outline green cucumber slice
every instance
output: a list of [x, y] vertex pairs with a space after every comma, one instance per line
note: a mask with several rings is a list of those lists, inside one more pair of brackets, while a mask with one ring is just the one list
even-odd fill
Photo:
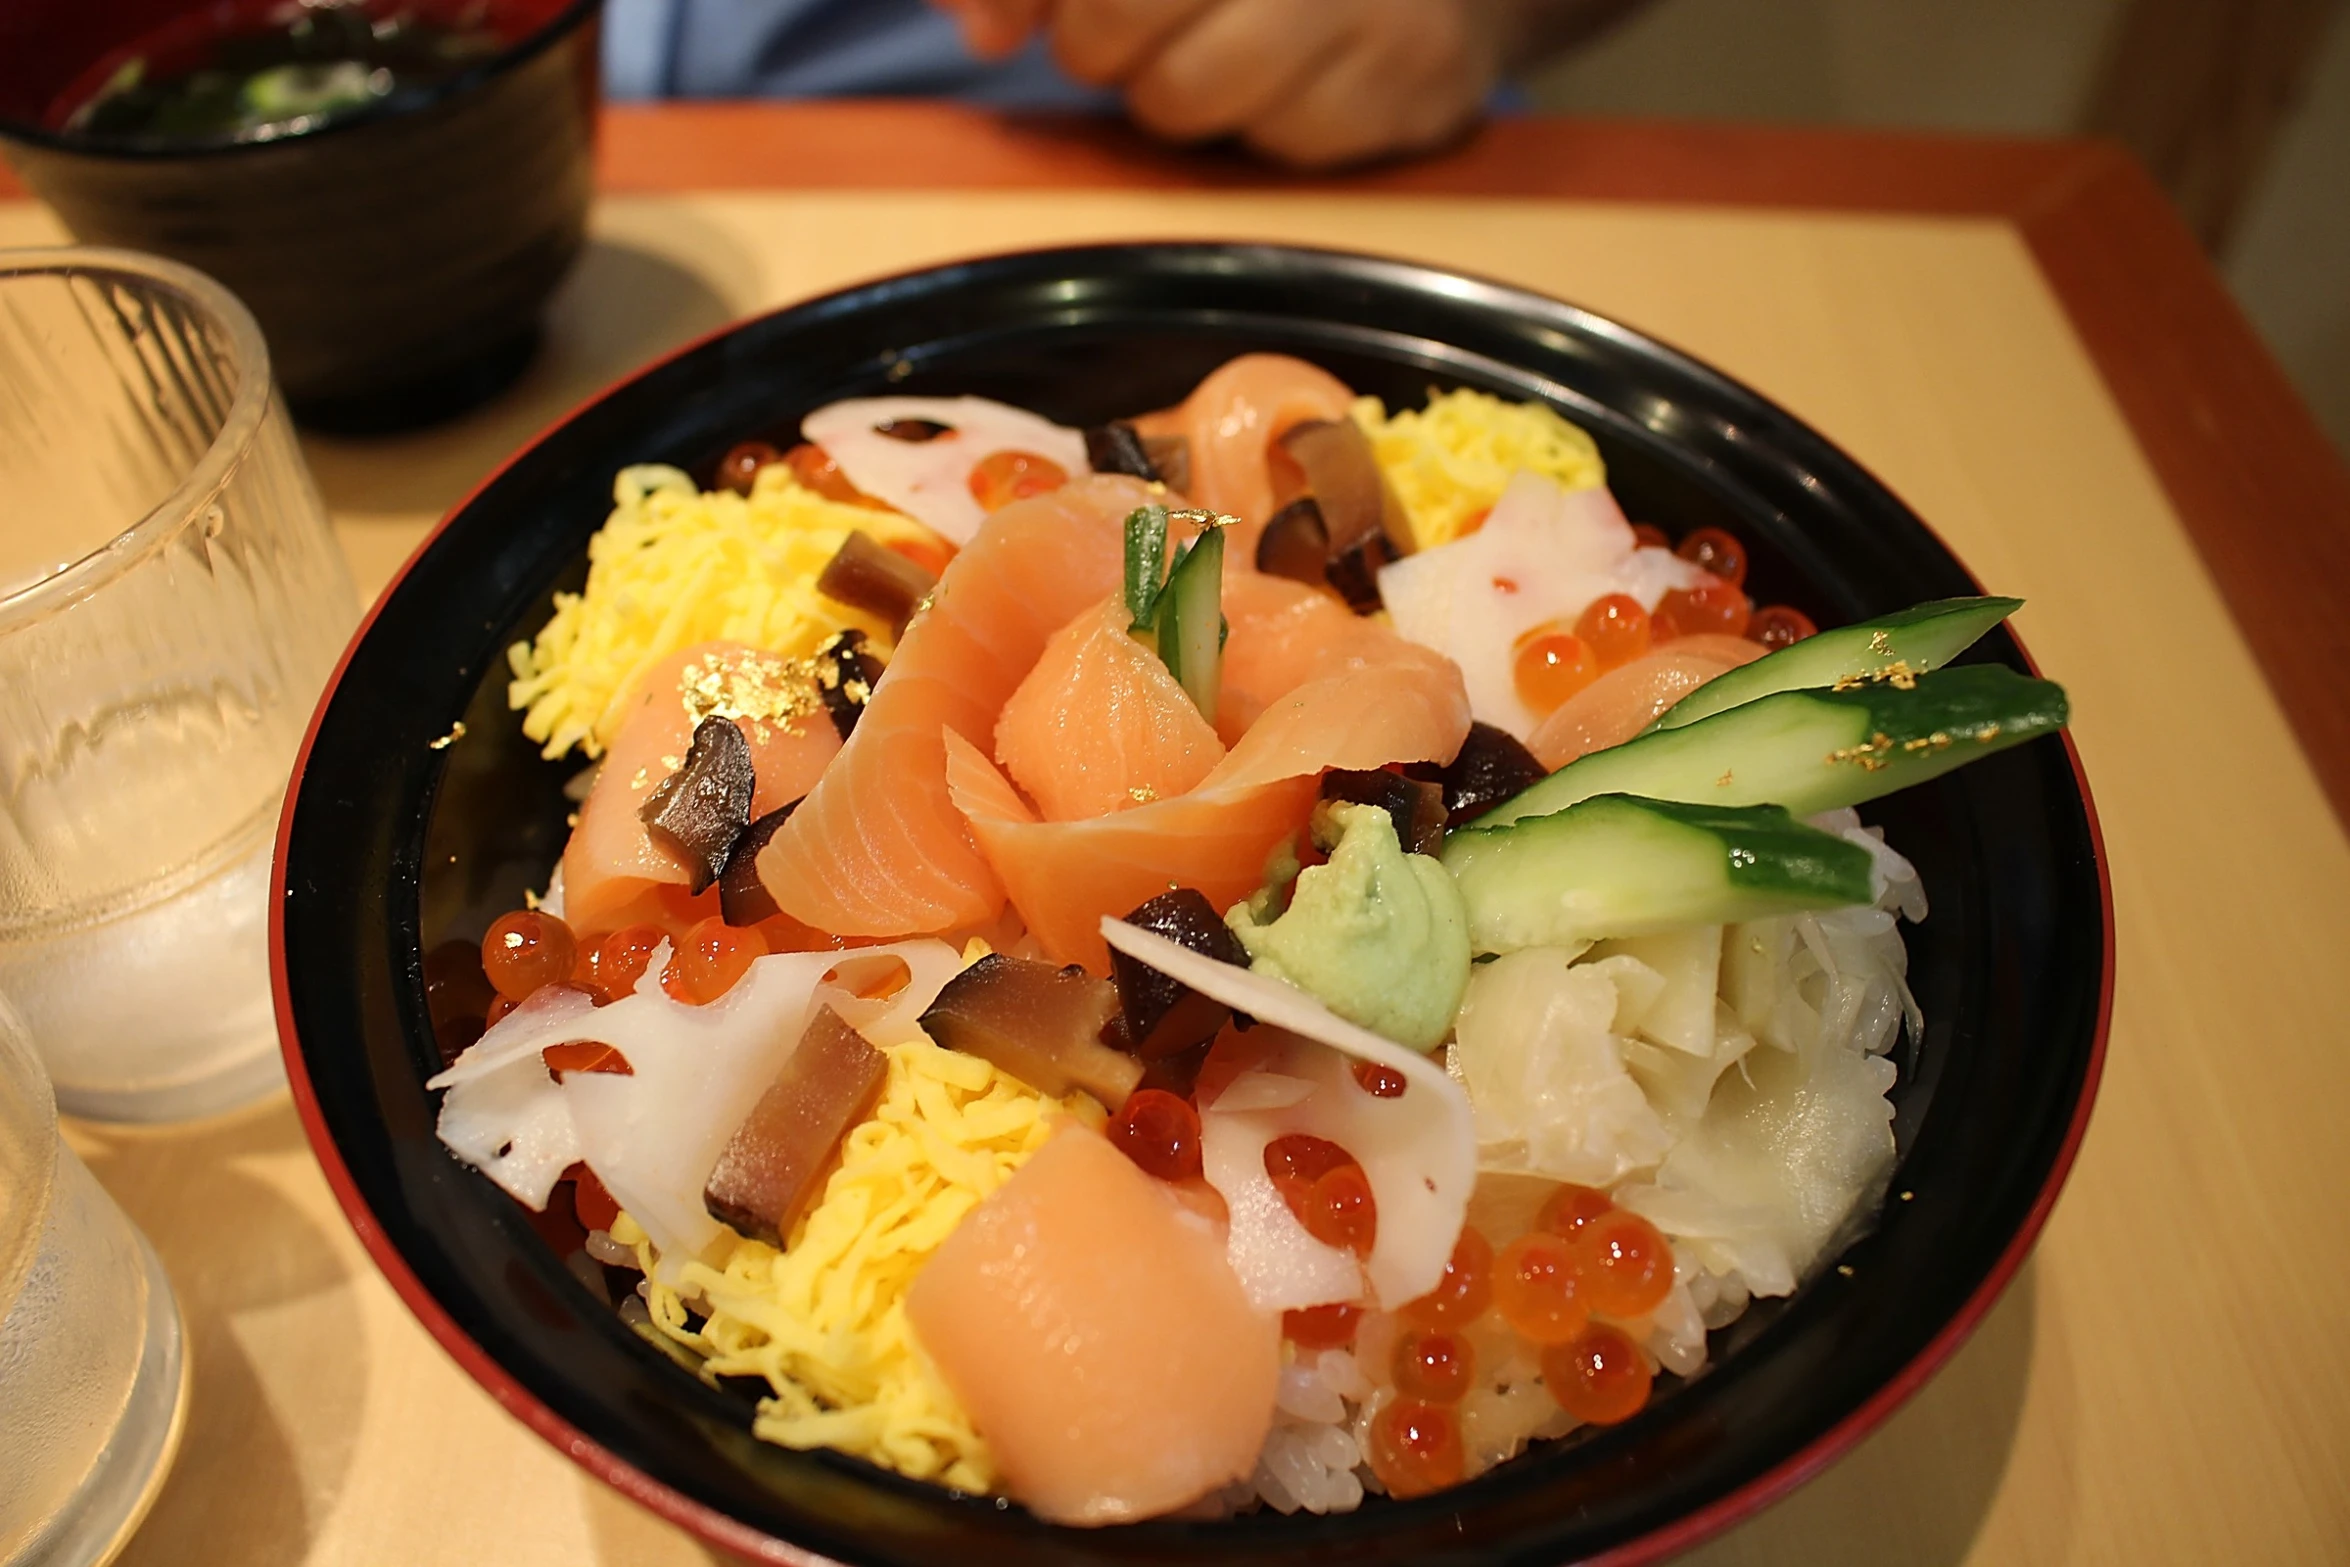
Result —
[[1211, 725], [1216, 717], [1225, 626], [1221, 612], [1221, 576], [1224, 553], [1223, 529], [1213, 526], [1185, 549], [1159, 595], [1156, 610], [1158, 652], [1167, 667]]
[[1897, 672], [1912, 676], [1940, 668], [2023, 605], [2019, 598], [1977, 597], [1930, 601], [1888, 616], [1817, 634], [1722, 675], [1695, 689], [1648, 727], [1647, 732], [1678, 728], [1740, 704], [1785, 690], [1825, 686]]
[[1508, 826], [1466, 828], [1448, 835], [1441, 853], [1468, 910], [1472, 943], [1478, 952], [1507, 952], [1530, 946], [1565, 945], [1868, 902], [1872, 896], [1871, 857], [1864, 848], [1801, 822], [1780, 806], [1718, 807], [1603, 793], [1548, 815], [1526, 818]]
[[1154, 609], [1165, 578], [1169, 514], [1165, 506], [1151, 505], [1136, 508], [1125, 520], [1124, 597], [1131, 616], [1130, 633], [1140, 634], [1155, 631]]
[[1847, 687], [1782, 691], [1674, 729], [1653, 732], [1572, 762], [1470, 825], [1486, 828], [1557, 811], [1600, 793], [1627, 793], [1674, 801], [1730, 806], [1780, 804], [1799, 816], [1860, 804], [2062, 727], [2069, 713], [2063, 688], [1996, 665], [1977, 665]]

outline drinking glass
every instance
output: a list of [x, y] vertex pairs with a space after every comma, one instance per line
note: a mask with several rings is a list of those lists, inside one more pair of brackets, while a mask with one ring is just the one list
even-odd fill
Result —
[[187, 1406], [188, 1369], [177, 1300], [151, 1247], [61, 1138], [48, 1084], [14, 1014], [0, 1001], [0, 1562], [13, 1567], [93, 1567], [110, 1559], [138, 1525], [168, 1470]]
[[136, 253], [91, 249], [0, 251], [0, 811], [0, 986], [22, 1013], [65, 1110], [102, 1119], [164, 1120], [209, 1113], [260, 1095], [281, 1080], [268, 987], [266, 940], [270, 857], [278, 805], [309, 713], [355, 618], [354, 588], [272, 382], [264, 341], [247, 310], [197, 271]]

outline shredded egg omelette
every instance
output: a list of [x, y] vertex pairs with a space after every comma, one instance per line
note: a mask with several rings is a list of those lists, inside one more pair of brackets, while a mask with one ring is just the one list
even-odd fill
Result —
[[1605, 467], [1590, 436], [1541, 403], [1510, 403], [1481, 392], [1463, 389], [1431, 396], [1424, 411], [1401, 410], [1390, 416], [1376, 396], [1359, 398], [1352, 415], [1368, 437], [1377, 462], [1403, 504], [1420, 550], [1447, 543], [1473, 530], [1519, 470], [1532, 470], [1572, 491], [1605, 483]]
[[[964, 1217], [1044, 1144], [1064, 1114], [1098, 1128], [1105, 1117], [1088, 1096], [1052, 1100], [981, 1061], [917, 1039], [889, 1047], [886, 1085], [875, 1114], [849, 1134], [839, 1168], [784, 1250], [735, 1236], [721, 1265], [687, 1264], [674, 1289], [653, 1280], [654, 1252], [641, 1229], [623, 1213], [610, 1233], [639, 1254], [654, 1329], [699, 1359], [703, 1376], [760, 1376], [772, 1390], [754, 1419], [757, 1436], [793, 1449], [836, 1447], [903, 1474], [979, 1494], [993, 1488], [997, 1478], [986, 1445], [910, 1335], [902, 1300], [918, 1270]], [[706, 1318], [695, 1328], [688, 1304]]]
[[583, 593], [556, 593], [553, 614], [534, 639], [509, 648], [509, 704], [524, 713], [523, 730], [553, 760], [576, 748], [591, 759], [602, 755], [625, 717], [632, 683], [647, 667], [680, 648], [715, 638], [741, 642], [787, 659], [807, 656], [827, 637], [846, 626], [860, 627], [879, 652], [892, 646], [889, 625], [817, 593], [815, 580], [852, 531], [862, 530], [884, 545], [901, 540], [936, 542], [929, 530], [897, 513], [833, 502], [797, 484], [785, 463], [761, 467], [748, 498], [727, 490], [700, 492], [687, 474], [671, 466], [641, 465], [620, 470], [614, 485], [614, 511], [589, 543], [589, 572]]

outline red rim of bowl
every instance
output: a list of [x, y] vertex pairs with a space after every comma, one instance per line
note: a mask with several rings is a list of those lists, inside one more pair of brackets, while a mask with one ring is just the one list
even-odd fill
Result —
[[[273, 1001], [292, 1098], [315, 1156], [352, 1228], [392, 1288], [432, 1336], [503, 1408], [600, 1481], [711, 1545], [746, 1558], [803, 1567], [842, 1567], [836, 1560], [773, 1537], [657, 1481], [589, 1437], [534, 1396], [465, 1333], [419, 1280], [373, 1216], [323, 1122], [292, 1013], [285, 954], [286, 859], [303, 775], [324, 716], [354, 655], [393, 592], [449, 526], [481, 493], [551, 434], [621, 387], [739, 328], [740, 320], [714, 329], [617, 378], [542, 427], [454, 504], [377, 593], [325, 686], [297, 754], [276, 837], [269, 931]], [[2089, 1059], [2066, 1135], [2032, 1206], [1991, 1270], [1948, 1321], [1900, 1372], [1832, 1427], [1754, 1478], [1688, 1514], [1588, 1559], [1589, 1567], [1637, 1567], [1669, 1558], [1763, 1511], [1818, 1475], [1877, 1428], [1941, 1369], [2005, 1292], [2044, 1228], [2088, 1130], [2107, 1050], [2114, 990], [2115, 936], [2111, 880], [2101, 823], [2070, 729], [2059, 733], [2083, 807], [2097, 875], [2103, 932], [2099, 999]], [[2018, 651], [2035, 676], [2040, 667], [2017, 635]], [[1919, 520], [1956, 562], [1959, 558], [1923, 518]]]

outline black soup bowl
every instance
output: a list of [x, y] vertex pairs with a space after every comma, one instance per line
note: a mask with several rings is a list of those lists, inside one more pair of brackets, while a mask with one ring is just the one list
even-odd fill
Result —
[[[2086, 1128], [2110, 1004], [2111, 924], [2094, 815], [2069, 743], [2040, 740], [1881, 802], [1867, 813], [1920, 868], [1934, 908], [1908, 939], [1927, 1035], [1896, 1087], [1897, 1199], [1837, 1269], [1715, 1334], [1710, 1368], [1619, 1426], [1542, 1447], [1458, 1489], [1333, 1517], [1263, 1515], [1080, 1531], [1047, 1526], [1016, 1506], [949, 1493], [829, 1452], [791, 1453], [753, 1439], [749, 1404], [703, 1383], [633, 1335], [586, 1271], [567, 1270], [562, 1220], [532, 1217], [435, 1142], [436, 1017], [464, 1042], [465, 985], [437, 967], [545, 880], [565, 838], [564, 766], [541, 761], [504, 704], [506, 646], [543, 622], [555, 590], [577, 589], [618, 466], [658, 460], [709, 478], [724, 450], [747, 437], [789, 442], [805, 412], [845, 395], [976, 392], [1080, 424], [1169, 404], [1225, 357], [1265, 349], [1313, 359], [1358, 389], [1415, 407], [1432, 385], [1543, 399], [1594, 433], [1627, 512], [1673, 531], [1728, 525], [1750, 544], [1754, 592], [1834, 625], [1978, 588], [1965, 569], [1879, 482], [1777, 407], [1682, 355], [1590, 313], [1491, 283], [1365, 257], [1256, 246], [1161, 245], [1043, 251], [950, 265], [856, 288], [738, 325], [622, 382], [515, 457], [452, 513], [374, 610], [319, 710], [281, 825], [274, 935], [277, 1002], [290, 1072], [313, 1145], [350, 1219], [397, 1290], [444, 1346], [506, 1407], [611, 1484], [720, 1546], [769, 1560], [963, 1564], [1540, 1562], [1653, 1559], [1722, 1527], [1814, 1474], [1915, 1390], [1965, 1337], [2024, 1259]], [[1969, 656], [2029, 667], [2004, 629]]]
[[[12, 0], [0, 13], [0, 150], [81, 242], [161, 253], [212, 275], [255, 313], [295, 417], [310, 428], [361, 433], [412, 427], [450, 416], [503, 389], [530, 359], [542, 308], [585, 244], [598, 92], [598, 0], [340, 0], [326, 6], [283, 0]], [[382, 97], [239, 130], [118, 129], [71, 114], [109, 79], [181, 76], [257, 39], [330, 22], [339, 27], [439, 26], [466, 30], [481, 43], [457, 68], [417, 73], [413, 85], [386, 68]]]

